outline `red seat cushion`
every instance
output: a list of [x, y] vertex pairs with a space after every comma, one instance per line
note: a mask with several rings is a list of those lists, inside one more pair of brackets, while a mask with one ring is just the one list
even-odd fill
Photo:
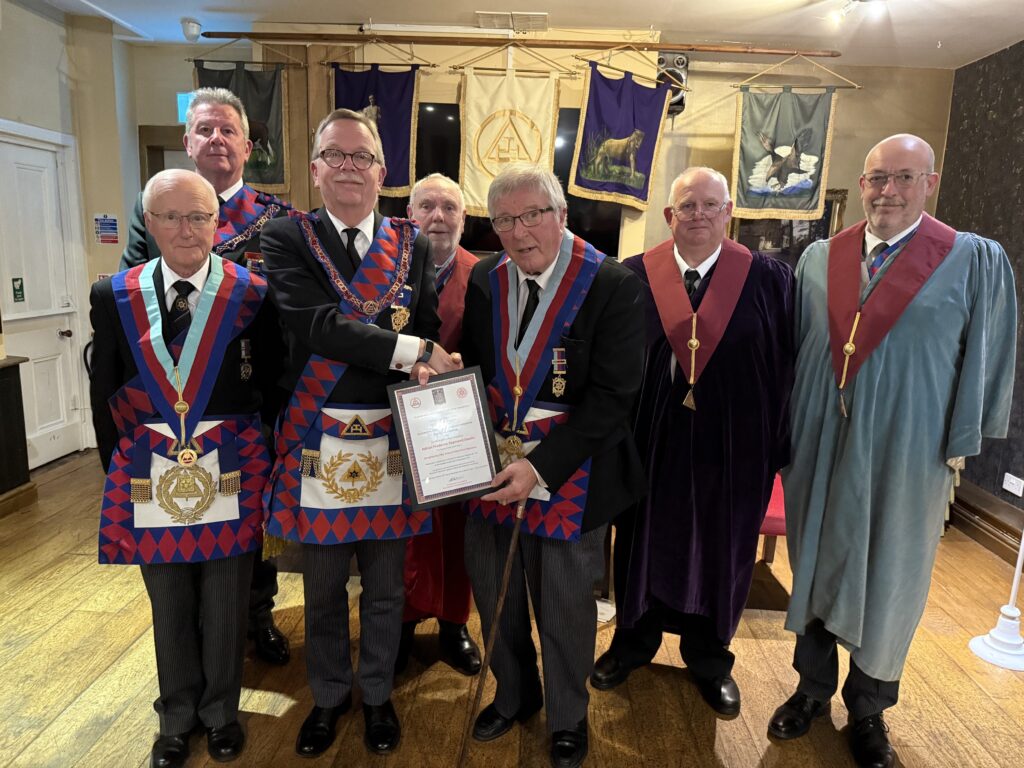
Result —
[[780, 476], [776, 474], [772, 494], [760, 532], [765, 535], [782, 536], [786, 535], [785, 519], [784, 494]]

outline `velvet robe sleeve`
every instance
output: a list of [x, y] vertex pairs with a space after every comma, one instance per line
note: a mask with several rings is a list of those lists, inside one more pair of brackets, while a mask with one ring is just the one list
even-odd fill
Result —
[[972, 238], [978, 268], [972, 271], [968, 287], [971, 303], [970, 319], [965, 334], [960, 378], [957, 384], [945, 455], [946, 459], [976, 455], [981, 451], [982, 437], [1001, 438], [1007, 435], [1015, 368], [1017, 313], [1013, 271], [1005, 252], [999, 243], [962, 232], [957, 238]]

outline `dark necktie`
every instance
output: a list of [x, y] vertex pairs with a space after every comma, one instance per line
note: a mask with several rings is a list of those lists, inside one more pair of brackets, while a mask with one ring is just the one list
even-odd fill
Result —
[[356, 236], [361, 231], [357, 228], [348, 228], [343, 231], [348, 237], [346, 248], [348, 256], [354, 270], [358, 271], [361, 264], [361, 260], [355, 244]]
[[888, 248], [888, 243], [884, 242], [880, 242], [872, 249], [868, 255], [867, 262], [868, 266], [869, 280], [875, 274], [884, 262], [885, 257], [880, 257], [883, 252]]
[[173, 341], [189, 328], [192, 317], [188, 301], [188, 297], [196, 288], [190, 281], [178, 280], [172, 286], [176, 293], [168, 313], [168, 335], [164, 337], [169, 342]]
[[684, 285], [688, 296], [692, 296], [695, 290], [697, 284], [700, 279], [700, 273], [695, 269], [687, 269], [684, 274]]
[[520, 322], [516, 342], [516, 348], [520, 345], [526, 330], [534, 314], [539, 303], [539, 286], [534, 279], [526, 279], [525, 283], [528, 290], [528, 295]]

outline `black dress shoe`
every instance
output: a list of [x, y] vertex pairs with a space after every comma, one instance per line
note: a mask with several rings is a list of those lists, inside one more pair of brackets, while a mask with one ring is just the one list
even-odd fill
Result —
[[573, 729], [555, 731], [552, 736], [552, 743], [550, 755], [553, 768], [580, 768], [588, 752], [587, 718], [585, 718]]
[[189, 732], [177, 735], [160, 735], [151, 750], [151, 768], [183, 768], [189, 756]]
[[491, 741], [498, 738], [508, 732], [516, 721], [522, 723], [530, 719], [543, 705], [543, 698], [538, 696], [520, 707], [519, 711], [511, 718], [504, 717], [497, 710], [493, 702], [481, 710], [475, 721], [472, 734], [475, 740], [483, 742]]
[[233, 721], [223, 727], [207, 728], [207, 748], [209, 756], [219, 762], [227, 762], [236, 759], [242, 752], [245, 741], [245, 734], [238, 721]]
[[439, 637], [441, 657], [445, 662], [464, 675], [471, 676], [478, 674], [481, 668], [481, 659], [478, 647], [469, 634], [465, 624], [457, 624], [445, 621], [440, 621]]
[[363, 710], [365, 725], [364, 742], [370, 751], [379, 754], [385, 754], [394, 750], [400, 741], [401, 731], [397, 715], [390, 700], [386, 700], [382, 705], [373, 705], [363, 704]]
[[826, 715], [830, 710], [830, 701], [818, 701], [811, 698], [806, 694], [798, 691], [776, 710], [768, 726], [769, 735], [781, 740], [787, 740], [797, 738], [806, 734], [809, 730], [813, 719]]
[[406, 669], [412, 649], [417, 621], [409, 621], [402, 624], [399, 646], [394, 669], [394, 673], [396, 676], [402, 673]]
[[325, 707], [314, 706], [302, 725], [296, 743], [296, 754], [305, 757], [316, 757], [329, 749], [335, 738], [335, 727], [338, 719], [352, 707], [351, 695], [350, 693], [338, 707]]
[[736, 716], [740, 710], [740, 692], [736, 683], [730, 675], [724, 675], [709, 679], [695, 678], [698, 689], [706, 702], [718, 713], [725, 716]]
[[850, 729], [850, 747], [856, 764], [862, 768], [889, 768], [894, 762], [894, 753], [888, 738], [888, 727], [883, 718], [882, 714], [878, 713], [856, 721]]
[[597, 659], [590, 677], [591, 684], [596, 690], [610, 690], [625, 682], [634, 668], [621, 661], [610, 649], [603, 654]]
[[271, 621], [270, 625], [250, 630], [249, 637], [253, 639], [256, 655], [262, 660], [275, 665], [282, 666], [288, 663], [290, 656], [289, 641]]

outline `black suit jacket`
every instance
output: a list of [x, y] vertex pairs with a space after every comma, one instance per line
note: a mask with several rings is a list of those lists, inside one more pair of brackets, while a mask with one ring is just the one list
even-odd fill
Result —
[[[601, 526], [637, 501], [645, 493], [645, 477], [629, 424], [629, 416], [641, 383], [644, 352], [644, 310], [639, 279], [613, 259], [607, 257], [599, 268], [590, 289], [567, 334], [562, 337], [567, 366], [565, 394], [559, 399], [552, 394], [552, 376], [550, 372], [536, 399], [571, 406], [569, 420], [553, 428], [546, 438], [539, 442], [527, 457], [552, 491], [562, 486], [589, 456], [592, 460], [589, 488], [582, 527], [584, 532]], [[461, 351], [467, 366], [480, 364], [485, 382], [491, 383], [497, 373], [492, 328], [492, 301], [505, 301], [505, 297], [492, 297], [488, 275], [498, 262], [500, 255], [483, 258], [473, 269], [467, 290]]]
[[[261, 246], [272, 296], [280, 314], [287, 338], [288, 362], [280, 382], [282, 387], [292, 392], [311, 355], [315, 354], [349, 365], [327, 400], [333, 403], [387, 403], [387, 384], [408, 380], [408, 371], [391, 371], [390, 366], [398, 336], [392, 329], [390, 307], [380, 313], [374, 325], [343, 317], [338, 308], [339, 296], [306, 244], [297, 222], [291, 219], [279, 218], [267, 223], [262, 232]], [[440, 327], [432, 261], [427, 238], [420, 234], [415, 240], [406, 284], [412, 288], [409, 322], [401, 333], [438, 340]], [[346, 281], [351, 281], [355, 271], [347, 256], [345, 245], [324, 209], [319, 209], [315, 230], [328, 255]], [[382, 217], [375, 213], [374, 230], [379, 228]]]
[[[274, 338], [276, 320], [265, 299], [260, 310], [247, 328], [229, 343], [221, 360], [207, 362], [220, 365], [220, 369], [205, 414], [212, 418], [260, 412], [264, 420], [271, 419], [277, 414], [268, 412], [265, 403], [276, 402], [275, 382], [279, 375], [281, 361], [268, 347], [264, 340]], [[108, 403], [109, 398], [139, 373], [130, 347], [139, 341], [127, 337], [116, 307], [111, 278], [106, 278], [93, 284], [90, 295], [90, 318], [94, 333], [90, 385], [90, 398], [100, 458], [105, 470], [116, 447], [119, 437]], [[252, 375], [247, 381], [241, 378], [241, 342], [242, 338], [250, 339], [250, 362], [253, 368]], [[165, 296], [162, 272], [158, 267], [155, 274], [155, 288], [158, 296]], [[162, 322], [167, 323], [166, 302], [161, 301]]]

